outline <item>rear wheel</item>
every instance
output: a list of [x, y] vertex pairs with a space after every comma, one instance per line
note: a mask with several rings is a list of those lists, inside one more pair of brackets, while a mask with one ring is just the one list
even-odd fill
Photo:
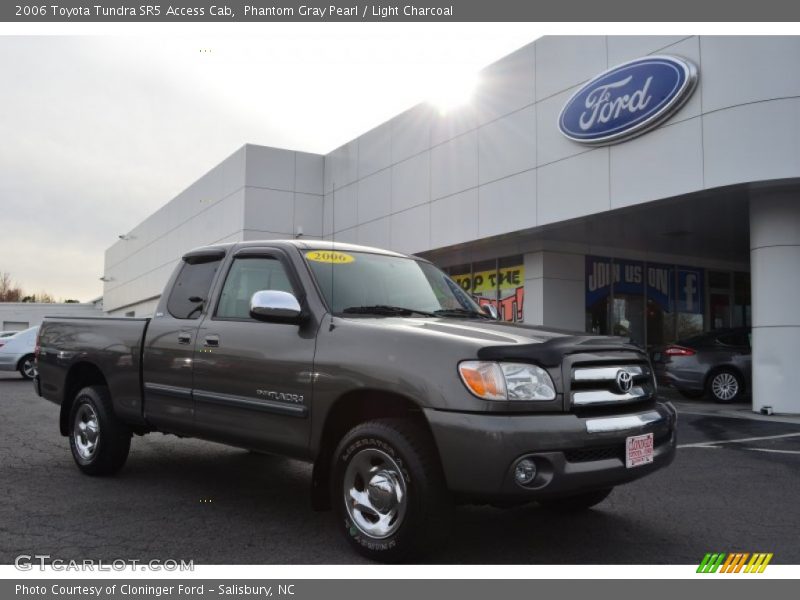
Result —
[[542, 506], [550, 510], [561, 512], [575, 512], [589, 509], [605, 500], [612, 492], [613, 488], [608, 488], [563, 497], [537, 501]]
[[37, 372], [35, 361], [35, 357], [32, 353], [23, 357], [18, 364], [18, 371], [24, 379], [31, 380], [36, 376]]
[[342, 531], [350, 544], [361, 554], [372, 559], [387, 562], [405, 561], [435, 550], [446, 540], [452, 505], [434, 445], [427, 432], [414, 424], [400, 419], [380, 419], [357, 425], [344, 436], [335, 453], [332, 483], [332, 500]]
[[86, 474], [96, 476], [112, 475], [121, 469], [128, 456], [131, 440], [131, 431], [117, 419], [113, 412], [110, 395], [107, 388], [103, 386], [90, 386], [80, 390], [73, 401], [69, 419], [70, 426], [69, 431], [70, 446], [73, 457], [79, 469]]
[[743, 382], [741, 376], [733, 370], [727, 369], [722, 369], [715, 372], [709, 377], [707, 385], [708, 392], [710, 396], [715, 402], [722, 403], [732, 403], [737, 401], [743, 396]]

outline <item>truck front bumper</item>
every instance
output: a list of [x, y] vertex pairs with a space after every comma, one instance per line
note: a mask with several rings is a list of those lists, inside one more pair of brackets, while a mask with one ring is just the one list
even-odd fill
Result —
[[[615, 486], [635, 480], [671, 463], [675, 455], [677, 413], [671, 404], [658, 402], [652, 407], [614, 415], [580, 417], [574, 414], [500, 415], [451, 412], [426, 409], [425, 413], [437, 444], [448, 486], [455, 494], [470, 500], [487, 500], [510, 498], [549, 498]], [[653, 432], [654, 454], [652, 463], [626, 469], [625, 458], [626, 437]], [[524, 457], [533, 459], [537, 467], [537, 476], [531, 484], [522, 487], [515, 481], [514, 472], [517, 461]]]

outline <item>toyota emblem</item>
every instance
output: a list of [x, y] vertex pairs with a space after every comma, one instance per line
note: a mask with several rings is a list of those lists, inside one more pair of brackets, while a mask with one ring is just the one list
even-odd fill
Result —
[[626, 393], [630, 391], [632, 387], [633, 383], [633, 377], [629, 371], [623, 370], [618, 370], [616, 377], [616, 383], [617, 387], [621, 393]]

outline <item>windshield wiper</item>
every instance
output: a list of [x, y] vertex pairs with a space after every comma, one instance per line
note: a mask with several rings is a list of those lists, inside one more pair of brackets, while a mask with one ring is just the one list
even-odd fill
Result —
[[448, 317], [487, 318], [491, 318], [490, 316], [484, 313], [461, 308], [456, 308], [452, 309], [442, 309], [434, 311], [434, 316]]
[[390, 316], [410, 316], [415, 314], [427, 317], [433, 317], [438, 316], [433, 313], [409, 308], [387, 305], [372, 305], [370, 306], [354, 306], [343, 309], [341, 313], [352, 314], [370, 314]]

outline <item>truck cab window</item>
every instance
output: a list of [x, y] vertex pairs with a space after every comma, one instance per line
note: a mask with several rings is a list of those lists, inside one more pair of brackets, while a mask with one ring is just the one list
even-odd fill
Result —
[[167, 304], [167, 310], [174, 317], [180, 319], [199, 319], [204, 303], [207, 299], [213, 278], [220, 263], [219, 259], [214, 260], [185, 262], [176, 280]]
[[235, 260], [227, 276], [216, 313], [216, 317], [231, 319], [250, 319], [249, 310], [251, 297], [255, 292], [263, 290], [274, 290], [295, 293], [283, 264], [275, 258], [263, 257], [243, 257]]

